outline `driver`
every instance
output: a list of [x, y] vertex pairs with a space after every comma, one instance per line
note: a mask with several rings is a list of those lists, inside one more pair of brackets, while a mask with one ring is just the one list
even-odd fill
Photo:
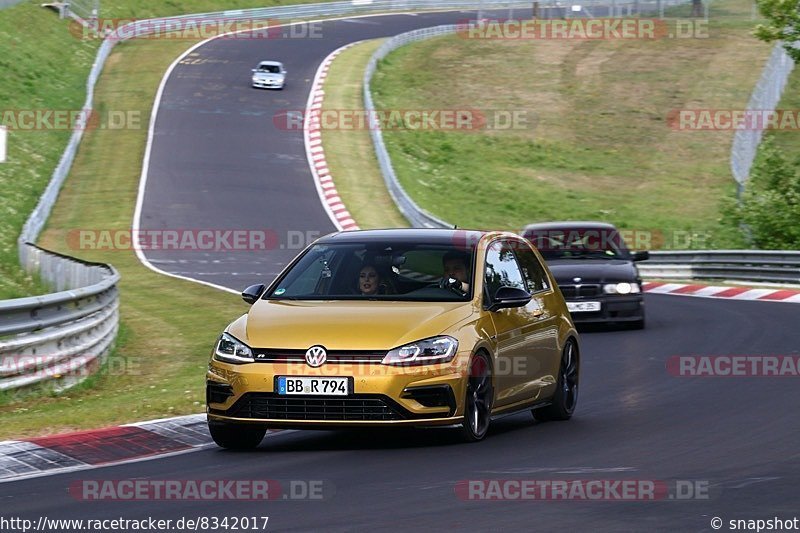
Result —
[[443, 278], [440, 284], [445, 289], [448, 285], [448, 280], [451, 278], [460, 282], [460, 289], [462, 293], [467, 294], [470, 289], [469, 282], [470, 278], [468, 257], [466, 253], [454, 251], [449, 251], [443, 257]]

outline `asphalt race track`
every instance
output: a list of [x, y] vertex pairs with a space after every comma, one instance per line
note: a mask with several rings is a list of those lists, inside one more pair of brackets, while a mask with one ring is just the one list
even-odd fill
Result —
[[[310, 87], [317, 69], [327, 55], [350, 42], [388, 36], [419, 28], [465, 21], [471, 13], [453, 12], [371, 17], [325, 22], [319, 32], [320, 38], [246, 40], [229, 38], [216, 39], [197, 49], [174, 68], [165, 86], [155, 126], [147, 180], [140, 220], [140, 230], [222, 229], [264, 231], [274, 246], [269, 252], [240, 250], [219, 253], [190, 250], [145, 250], [148, 261], [161, 270], [239, 290], [251, 284], [271, 280], [305, 245], [298, 245], [298, 236], [321, 236], [336, 230], [320, 202], [307, 160], [302, 130], [281, 129], [272, 119], [285, 116], [287, 111], [305, 111]], [[259, 90], [250, 88], [250, 69], [263, 59], [281, 60], [289, 73], [284, 91]]]
[[[470, 530], [564, 530], [711, 531], [710, 518], [789, 519], [800, 514], [797, 488], [800, 484], [800, 389], [795, 378], [691, 378], [671, 376], [664, 366], [671, 355], [797, 355], [800, 350], [800, 305], [647, 294], [648, 328], [641, 331], [597, 331], [582, 333], [582, 383], [576, 416], [569, 422], [536, 424], [527, 412], [495, 421], [486, 441], [464, 445], [447, 429], [353, 432], [282, 432], [267, 437], [257, 451], [239, 453], [210, 448], [167, 458], [0, 484], [0, 505], [5, 515], [27, 518], [170, 518], [269, 516], [270, 531]], [[216, 40], [204, 46], [175, 69], [166, 86], [158, 119], [142, 216], [142, 229], [207, 228], [272, 228], [278, 233], [335, 230], [319, 201], [308, 167], [301, 133], [275, 130], [271, 117], [280, 110], [304, 109], [311, 80], [320, 61], [331, 51], [349, 42], [459, 20], [463, 13], [379, 17], [325, 23], [323, 39], [259, 41]], [[319, 500], [254, 502], [78, 501], [67, 492], [72, 482], [84, 480], [148, 479], [153, 480], [198, 479], [306, 481], [322, 480], [325, 497]], [[708, 499], [649, 501], [463, 501], [454, 490], [459, 481], [488, 479], [567, 479], [690, 480], [709, 484]], [[236, 253], [215, 257], [196, 252], [147, 252], [148, 259], [158, 268], [236, 289], [253, 282], [270, 280], [298, 250], [278, 247], [270, 253]], [[284, 92], [257, 91], [249, 87], [249, 68], [266, 57], [284, 60], [290, 79]]]
[[[582, 389], [576, 416], [569, 422], [535, 423], [527, 412], [496, 421], [485, 442], [462, 445], [449, 429], [436, 429], [354, 433], [309, 431], [280, 433], [267, 437], [257, 451], [238, 453], [211, 448], [184, 455], [131, 464], [0, 484], [0, 503], [5, 515], [29, 517], [88, 518], [172, 518], [204, 516], [268, 516], [271, 531], [371, 531], [380, 529], [426, 531], [448, 528], [482, 531], [516, 528], [521, 531], [592, 530], [709, 530], [709, 519], [791, 517], [798, 513], [797, 496], [800, 483], [800, 419], [795, 411], [800, 402], [800, 391], [795, 378], [681, 378], [668, 375], [664, 365], [669, 356], [697, 354], [798, 354], [800, 305], [757, 302], [717, 301], [711, 299], [648, 295], [649, 319], [648, 330], [583, 333]], [[229, 479], [323, 480], [327, 498], [316, 501], [241, 502], [107, 501], [79, 502], [66, 492], [75, 480], [117, 480], [129, 478], [161, 480], [184, 479]], [[506, 479], [627, 479], [708, 481], [710, 488], [708, 500], [620, 502], [576, 501], [463, 501], [456, 496], [455, 485], [461, 480]]]

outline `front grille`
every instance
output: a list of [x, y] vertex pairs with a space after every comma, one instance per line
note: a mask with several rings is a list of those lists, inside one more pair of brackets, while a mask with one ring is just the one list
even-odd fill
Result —
[[388, 399], [379, 395], [371, 396], [366, 395], [340, 398], [322, 397], [290, 397], [267, 393], [247, 393], [225, 414], [229, 416], [239, 418], [272, 419], [277, 420], [340, 421], [378, 421], [401, 420], [405, 417], [396, 409], [391, 406]]
[[597, 284], [582, 284], [576, 285], [564, 284], [566, 285], [558, 284], [565, 299], [581, 298], [588, 297], [596, 297], [602, 295], [601, 285]]
[[[339, 363], [380, 363], [386, 355], [386, 351], [364, 350], [332, 350], [327, 352], [326, 364]], [[253, 350], [256, 362], [274, 363], [279, 362], [305, 362], [305, 356], [306, 350], [257, 348]]]

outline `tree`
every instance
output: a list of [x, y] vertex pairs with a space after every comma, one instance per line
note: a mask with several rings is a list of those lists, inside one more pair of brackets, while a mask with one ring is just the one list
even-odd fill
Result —
[[795, 48], [794, 44], [800, 39], [800, 0], [756, 0], [760, 12], [767, 20], [767, 24], [758, 24], [753, 34], [761, 40], [768, 42], [783, 41], [787, 53], [796, 61], [800, 61], [800, 48]]
[[754, 246], [761, 249], [800, 249], [800, 172], [797, 165], [790, 163], [769, 136], [762, 143], [758, 157], [753, 167], [747, 189], [743, 195], [741, 203], [732, 210], [729, 220], [742, 228], [748, 235]]
[[692, 0], [692, 8], [691, 17], [703, 17], [703, 7], [702, 0]]

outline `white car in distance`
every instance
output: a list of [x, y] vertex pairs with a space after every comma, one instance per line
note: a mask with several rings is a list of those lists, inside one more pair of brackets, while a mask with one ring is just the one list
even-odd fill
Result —
[[287, 72], [281, 62], [273, 61], [261, 61], [255, 69], [252, 69], [252, 87], [256, 88], [279, 89], [283, 89], [285, 85], [285, 79]]

